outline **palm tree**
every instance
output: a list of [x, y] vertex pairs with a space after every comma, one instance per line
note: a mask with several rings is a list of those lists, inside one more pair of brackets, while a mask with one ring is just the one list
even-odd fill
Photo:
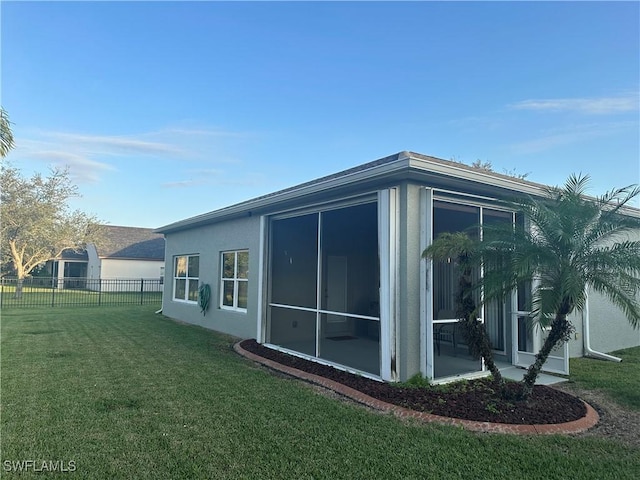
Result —
[[476, 358], [482, 358], [502, 394], [504, 382], [499, 369], [495, 363], [491, 343], [484, 325], [478, 319], [479, 308], [474, 299], [474, 291], [478, 286], [473, 284], [474, 270], [479, 266], [478, 243], [464, 232], [443, 232], [423, 253], [423, 257], [439, 261], [444, 261], [448, 259], [454, 259], [459, 272], [458, 287], [455, 298], [456, 314], [471, 355]]
[[640, 218], [620, 214], [621, 210], [640, 194], [640, 187], [634, 185], [614, 190], [598, 198], [589, 198], [584, 195], [590, 177], [571, 175], [562, 188], [547, 188], [547, 198], [540, 199], [528, 198], [512, 203], [512, 208], [523, 213], [529, 222], [529, 228], [486, 227], [483, 240], [478, 244], [484, 267], [482, 283], [486, 301], [504, 297], [524, 282], [533, 280], [532, 303], [532, 317], [543, 327], [549, 328], [549, 333], [522, 381], [521, 399], [528, 399], [536, 380], [551, 351], [568, 340], [574, 329], [568, 316], [575, 311], [581, 311], [585, 306], [588, 287], [600, 293], [621, 309], [634, 328], [640, 327], [640, 241], [631, 238], [640, 231]]
[[7, 112], [2, 108], [0, 106], [0, 158], [4, 158], [8, 153], [14, 146], [14, 141], [11, 126]]

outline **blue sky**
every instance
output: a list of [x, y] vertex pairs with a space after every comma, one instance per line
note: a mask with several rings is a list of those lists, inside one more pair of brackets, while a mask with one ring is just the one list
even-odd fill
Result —
[[1, 102], [12, 120], [17, 147], [7, 158], [25, 174], [67, 164], [83, 196], [72, 204], [113, 225], [156, 227], [287, 187], [404, 150], [465, 162], [490, 161], [497, 172], [529, 173], [528, 180], [555, 185], [562, 184], [570, 173], [590, 173], [593, 194], [640, 181], [640, 7], [638, 2], [394, 2], [1, 2]]

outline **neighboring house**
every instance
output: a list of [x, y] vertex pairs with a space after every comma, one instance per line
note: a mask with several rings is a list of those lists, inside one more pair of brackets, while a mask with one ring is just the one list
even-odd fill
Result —
[[[498, 200], [521, 194], [542, 195], [543, 185], [410, 152], [402, 152], [342, 172], [159, 228], [166, 240], [166, 273], [162, 312], [169, 317], [244, 338], [253, 338], [272, 348], [384, 380], [405, 380], [418, 373], [438, 381], [486, 374], [480, 361], [473, 360], [456, 326], [454, 298], [456, 282], [452, 264], [425, 261], [420, 254], [442, 231], [461, 231], [477, 223], [502, 222], [525, 225], [525, 218], [499, 205]], [[601, 298], [591, 297], [589, 312], [574, 315], [575, 338], [548, 358], [547, 370], [567, 373], [569, 356], [582, 356], [589, 341], [592, 349], [606, 351], [640, 345], [640, 331], [632, 329], [623, 314]], [[516, 291], [507, 303], [487, 305], [482, 314], [499, 362], [528, 367], [544, 336], [540, 329], [528, 329], [521, 303], [529, 292]], [[211, 307], [203, 316], [197, 303], [200, 284], [211, 285]], [[638, 209], [627, 209], [629, 215], [640, 216]]]
[[97, 289], [97, 280], [116, 279], [124, 280], [157, 279], [164, 277], [164, 237], [151, 229], [119, 226], [103, 225], [101, 229], [101, 239], [95, 244], [90, 244], [82, 251], [65, 250], [59, 258], [51, 261], [47, 267], [54, 277], [59, 278], [59, 284], [67, 288], [88, 288]]

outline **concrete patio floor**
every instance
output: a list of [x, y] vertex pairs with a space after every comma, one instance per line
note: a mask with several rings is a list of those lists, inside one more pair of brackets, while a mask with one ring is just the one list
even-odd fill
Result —
[[[503, 365], [499, 365], [500, 370], [504, 378], [518, 381], [522, 380], [527, 370], [511, 365], [505, 364]], [[551, 385], [567, 381], [565, 377], [558, 376], [543, 372], [539, 374], [538, 378], [536, 380], [536, 385]]]

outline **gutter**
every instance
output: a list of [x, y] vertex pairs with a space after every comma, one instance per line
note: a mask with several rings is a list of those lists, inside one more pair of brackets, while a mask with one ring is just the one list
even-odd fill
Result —
[[589, 320], [589, 303], [588, 294], [586, 294], [586, 298], [585, 307], [582, 314], [583, 322], [583, 340], [584, 356], [608, 361], [617, 362], [621, 362], [623, 359], [611, 355], [593, 350], [590, 345]]

